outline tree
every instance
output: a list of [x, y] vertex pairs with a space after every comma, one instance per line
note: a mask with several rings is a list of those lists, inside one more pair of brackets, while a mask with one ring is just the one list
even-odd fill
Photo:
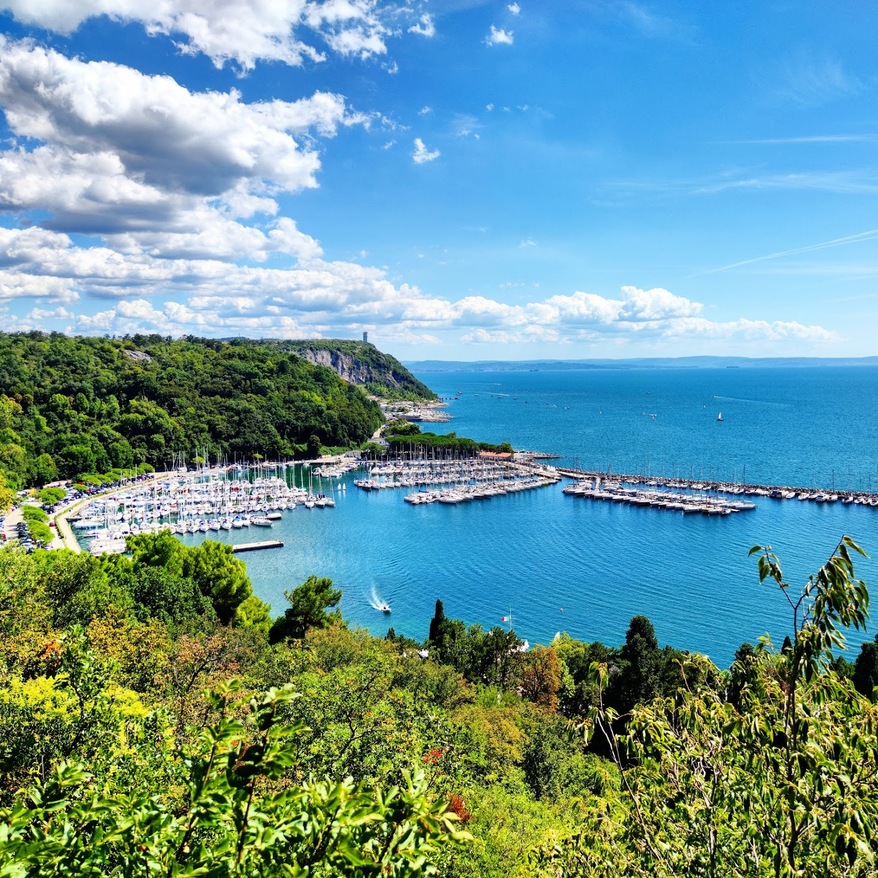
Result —
[[472, 641], [471, 632], [468, 632], [465, 624], [462, 620], [443, 618], [437, 628], [435, 637], [431, 639], [431, 657], [437, 661], [454, 667], [459, 673], [466, 674], [469, 670]]
[[384, 431], [386, 435], [403, 436], [412, 436], [420, 434], [421, 430], [418, 424], [401, 419], [391, 421], [387, 424]]
[[163, 531], [157, 534], [144, 534], [127, 537], [126, 544], [135, 564], [160, 567], [172, 577], [190, 578], [211, 602], [217, 617], [222, 624], [230, 624], [235, 617], [236, 610], [253, 592], [244, 562], [234, 556], [231, 546], [207, 539], [196, 547], [186, 547], [169, 532]]
[[306, 454], [308, 459], [317, 459], [321, 453], [322, 444], [320, 439], [317, 435], [313, 434], [308, 437], [306, 445]]
[[4, 473], [0, 470], [0, 514], [2, 514], [12, 506], [15, 500], [15, 492], [7, 486], [6, 479]]
[[209, 625], [216, 623], [217, 616], [209, 596], [204, 594], [191, 578], [172, 574], [168, 570], [146, 565], [133, 565], [130, 588], [135, 602], [134, 615], [143, 622], [152, 617], [170, 625], [180, 626], [197, 620]]
[[288, 638], [302, 639], [309, 629], [327, 627], [331, 622], [340, 620], [340, 612], [327, 613], [328, 609], [336, 607], [341, 598], [341, 591], [333, 588], [332, 579], [311, 576], [292, 591], [286, 591], [285, 596], [290, 604], [284, 615], [276, 619], [269, 632], [269, 638], [272, 644]]
[[561, 665], [555, 650], [551, 647], [537, 646], [527, 657], [520, 688], [522, 696], [553, 713], [557, 711], [559, 702], [558, 695], [561, 683]]
[[220, 622], [227, 624], [231, 623], [240, 604], [252, 594], [252, 587], [243, 562], [233, 554], [231, 546], [210, 540], [204, 540], [199, 546], [189, 548], [185, 553], [183, 560], [183, 575], [191, 577], [199, 587], [204, 595], [210, 598]]
[[591, 672], [592, 663], [610, 664], [615, 658], [616, 651], [598, 641], [587, 643], [570, 638], [568, 634], [562, 634], [560, 638], [554, 639], [552, 645], [561, 663], [561, 688], [559, 692], [560, 708], [567, 718], [582, 717], [597, 706], [599, 701], [599, 690]]
[[92, 447], [79, 440], [71, 440], [71, 444], [62, 447], [57, 455], [61, 469], [66, 475], [77, 475], [95, 472], [97, 467], [96, 456]]
[[86, 625], [96, 616], [101, 616], [113, 607], [127, 611], [131, 606], [132, 600], [124, 582], [110, 579], [106, 574], [106, 568], [100, 560], [86, 553], [74, 553], [68, 550], [60, 550], [42, 554], [42, 579], [45, 598], [51, 610], [54, 624], [59, 627], [67, 627], [75, 624]]
[[156, 534], [142, 534], [126, 537], [126, 549], [131, 555], [133, 561], [138, 564], [160, 567], [172, 575], [182, 576], [187, 548], [168, 531], [161, 531]]
[[257, 631], [263, 635], [267, 635], [272, 625], [271, 612], [270, 606], [255, 595], [251, 594], [236, 609], [234, 621], [235, 627]]
[[111, 443], [108, 448], [108, 455], [113, 466], [121, 468], [130, 468], [134, 462], [134, 452], [131, 446], [127, 440], [120, 437], [118, 440]]
[[736, 652], [729, 674], [729, 682], [727, 694], [728, 699], [739, 711], [743, 709], [745, 693], [758, 684], [759, 676], [759, 666], [757, 652], [750, 643], [743, 643]]
[[66, 489], [59, 487], [45, 487], [39, 492], [38, 497], [41, 503], [47, 506], [53, 506], [59, 503], [66, 495]]
[[440, 628], [445, 618], [443, 603], [438, 598], [435, 605], [435, 610], [434, 615], [431, 619], [429, 626], [428, 640], [433, 643], [437, 643]]
[[31, 467], [30, 478], [30, 483], [37, 485], [44, 485], [57, 479], [58, 473], [57, 467], [51, 455], [47, 453], [42, 453], [36, 457]]
[[4, 476], [5, 484], [14, 489], [21, 489], [27, 481], [26, 476], [28, 465], [28, 457], [25, 448], [14, 442], [0, 443], [0, 471]]
[[480, 625], [472, 625], [467, 631], [470, 644], [468, 666], [464, 672], [471, 681], [505, 688], [510, 680], [518, 677], [518, 670], [524, 655], [521, 649], [522, 643], [512, 630], [505, 630], [499, 626], [495, 626], [487, 632], [483, 632]]
[[620, 652], [621, 668], [608, 697], [620, 713], [627, 713], [635, 704], [647, 702], [660, 691], [660, 652], [652, 623], [646, 616], [638, 615], [631, 619], [626, 635], [626, 641]]
[[876, 687], [878, 687], [878, 634], [873, 642], [864, 642], [861, 646], [861, 650], [854, 664], [853, 683], [859, 693], [871, 699], [876, 701]]

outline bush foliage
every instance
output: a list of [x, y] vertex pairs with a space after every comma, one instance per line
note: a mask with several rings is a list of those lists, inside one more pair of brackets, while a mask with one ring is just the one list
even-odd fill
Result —
[[0, 875], [451, 876], [820, 876], [865, 878], [876, 873], [878, 706], [875, 702], [875, 643], [867, 642], [846, 669], [838, 660], [846, 629], [866, 624], [869, 592], [853, 571], [858, 547], [845, 536], [824, 566], [797, 592], [785, 579], [771, 549], [757, 547], [760, 577], [788, 599], [792, 620], [787, 648], [744, 644], [727, 672], [700, 656], [659, 644], [648, 618], [635, 615], [619, 647], [559, 637], [551, 645], [524, 651], [513, 630], [483, 628], [446, 617], [440, 599], [424, 643], [391, 631], [382, 640], [348, 628], [336, 609], [340, 592], [317, 575], [287, 592], [289, 609], [273, 622], [234, 560], [207, 542], [193, 550], [166, 536], [132, 539], [129, 558], [0, 549]]

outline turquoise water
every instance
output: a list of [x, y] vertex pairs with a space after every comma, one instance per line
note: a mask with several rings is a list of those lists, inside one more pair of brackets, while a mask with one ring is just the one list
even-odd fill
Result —
[[[751, 545], [771, 543], [780, 556], [789, 581], [797, 586], [822, 564], [844, 532], [878, 554], [878, 508], [759, 499], [756, 511], [718, 518], [591, 502], [563, 495], [559, 486], [454, 506], [405, 504], [403, 491], [361, 492], [348, 479], [345, 491], [335, 489], [336, 509], [292, 510], [269, 534], [285, 541], [285, 548], [244, 555], [255, 591], [279, 613], [286, 606], [283, 594], [312, 574], [330, 577], [343, 590], [342, 611], [351, 623], [382, 635], [391, 623], [396, 631], [423, 640], [437, 598], [443, 599], [446, 615], [491, 627], [511, 611], [516, 632], [533, 643], [546, 643], [560, 630], [582, 639], [621, 643], [631, 616], [642, 612], [652, 620], [661, 643], [706, 653], [721, 666], [728, 666], [738, 645], [768, 632], [778, 644], [790, 627], [787, 602], [775, 589], [758, 584], [755, 561], [746, 555]], [[426, 373], [417, 375], [449, 402], [454, 421], [434, 429], [561, 455], [560, 463], [600, 469], [775, 484], [878, 490], [878, 370], [839, 367], [806, 369], [622, 370]], [[389, 618], [370, 606], [373, 591], [393, 607]], [[874, 562], [862, 561], [858, 574], [878, 583]], [[234, 531], [223, 538], [242, 540]]]

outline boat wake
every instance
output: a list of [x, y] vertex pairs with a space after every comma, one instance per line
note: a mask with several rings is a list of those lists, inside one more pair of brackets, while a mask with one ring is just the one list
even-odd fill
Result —
[[714, 394], [712, 399], [719, 401], [724, 400], [739, 403], [743, 403], [769, 407], [784, 408], [790, 408], [789, 403], [782, 401], [758, 399], [754, 398], [738, 397], [726, 395], [720, 395]]
[[391, 610], [389, 605], [378, 593], [374, 586], [372, 588], [368, 598], [370, 605], [377, 610], [389, 614]]

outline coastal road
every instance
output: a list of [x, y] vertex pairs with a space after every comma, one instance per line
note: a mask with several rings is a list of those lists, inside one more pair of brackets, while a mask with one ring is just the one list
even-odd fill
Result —
[[[77, 552], [82, 551], [73, 534], [71, 529], [64, 516], [68, 514], [83, 501], [79, 500], [54, 517], [56, 525], [53, 538], [48, 548], [53, 549], [68, 548]], [[18, 539], [17, 525], [24, 520], [20, 507], [16, 507], [6, 514], [4, 522], [4, 531], [7, 543]]]

